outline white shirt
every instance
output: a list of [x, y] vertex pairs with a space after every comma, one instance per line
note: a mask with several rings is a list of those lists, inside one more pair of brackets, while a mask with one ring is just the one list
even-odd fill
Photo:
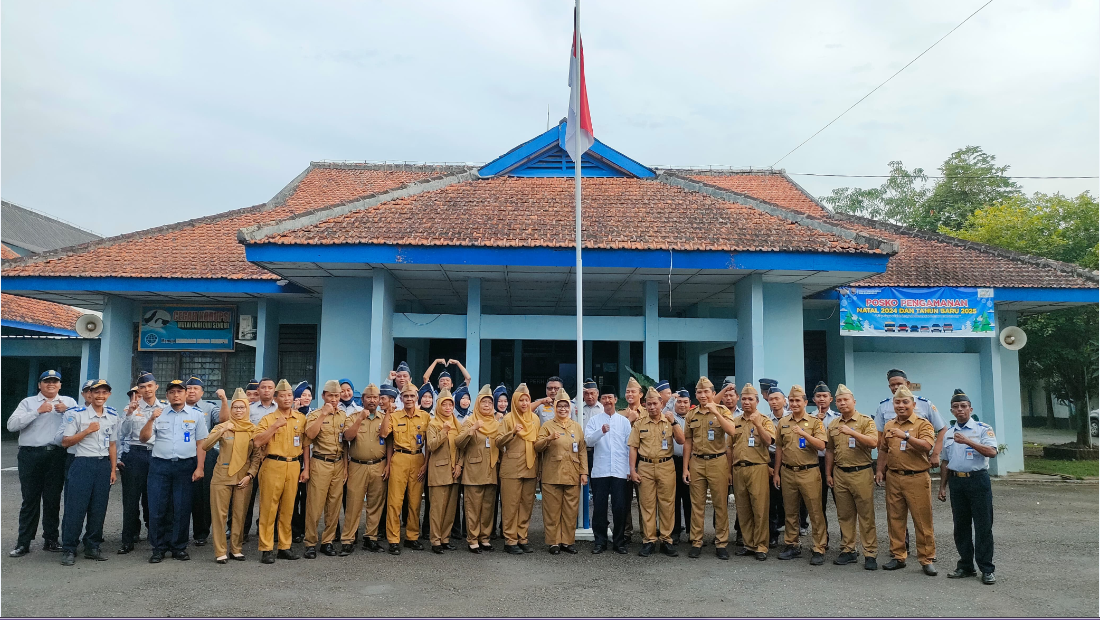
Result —
[[[40, 393], [22, 400], [9, 418], [7, 425], [9, 432], [19, 432], [18, 446], [39, 447], [50, 445], [60, 445], [58, 430], [61, 426], [65, 414], [53, 410], [39, 414], [38, 409], [47, 399]], [[66, 396], [59, 395], [50, 401], [51, 405], [62, 403], [69, 409], [79, 407], [75, 400]]]
[[953, 441], [955, 432], [963, 434], [972, 440], [976, 440], [980, 445], [997, 448], [997, 440], [992, 427], [971, 417], [966, 424], [961, 426], [956, 423], [945, 435], [941, 459], [948, 461], [947, 468], [957, 472], [971, 472], [988, 469], [989, 459], [967, 445]]
[[272, 402], [266, 408], [262, 403], [262, 401], [257, 401], [250, 404], [249, 418], [252, 424], [258, 424], [263, 417], [277, 410], [279, 408], [273, 399]]
[[140, 432], [156, 408], [164, 409], [169, 407], [167, 402], [154, 399], [154, 404], [149, 404], [143, 399], [139, 399], [137, 408], [133, 413], [121, 415], [117, 441], [118, 456], [126, 453], [135, 446], [150, 450], [155, 442], [155, 434], [150, 436], [149, 442], [141, 442], [140, 437]]
[[[679, 424], [681, 429], [686, 429], [686, 421], [684, 417], [674, 411], [676, 410], [673, 407], [672, 413], [675, 419]], [[673, 446], [674, 456], [683, 457], [683, 445], [673, 440]]]
[[[602, 411], [595, 413], [587, 420], [585, 428], [585, 443], [593, 447], [592, 478], [611, 477], [627, 479], [629, 475], [629, 447], [627, 442], [631, 431], [631, 423], [622, 415], [617, 413], [610, 416]], [[605, 434], [602, 429], [604, 424], [609, 425], [609, 431]]]
[[[822, 421], [823, 426], [827, 430], [832, 422], [836, 419], [840, 417], [840, 414], [830, 408], [825, 413], [825, 417]], [[819, 450], [818, 453], [819, 457], [825, 457], [825, 450]]]
[[353, 401], [352, 401], [350, 405], [346, 406], [341, 402], [338, 403], [338, 410], [345, 412], [345, 414], [349, 416], [354, 415], [359, 412], [364, 410], [364, 408], [358, 405]]
[[109, 445], [116, 442], [119, 420], [114, 408], [104, 406], [103, 415], [99, 416], [91, 406], [75, 408], [66, 412], [65, 421], [61, 428], [61, 434], [65, 437], [70, 437], [78, 434], [88, 427], [92, 421], [97, 421], [100, 429], [87, 435], [79, 442], [69, 447], [67, 451], [77, 457], [100, 457], [109, 456]]
[[[945, 426], [945, 422], [934, 405], [929, 401], [922, 397], [916, 397], [915, 401], [914, 412], [919, 416], [929, 421], [933, 426], [934, 431], [937, 435]], [[897, 414], [894, 410], [892, 397], [881, 401], [876, 411], [874, 418], [877, 430], [883, 432], [885, 423], [895, 418]]]
[[587, 427], [587, 421], [598, 414], [603, 413], [603, 406], [598, 402], [593, 405], [588, 405], [583, 403], [583, 399], [580, 402], [586, 425]]

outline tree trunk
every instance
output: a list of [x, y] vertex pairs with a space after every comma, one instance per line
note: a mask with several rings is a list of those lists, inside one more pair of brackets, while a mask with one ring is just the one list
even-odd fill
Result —
[[1053, 396], [1048, 386], [1044, 383], [1042, 387], [1045, 396], [1044, 401], [1046, 407], [1047, 427], [1052, 429], [1056, 428], [1056, 421], [1053, 402]]

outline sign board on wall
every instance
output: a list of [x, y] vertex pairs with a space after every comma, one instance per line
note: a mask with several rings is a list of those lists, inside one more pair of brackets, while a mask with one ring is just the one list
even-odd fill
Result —
[[925, 288], [885, 287], [877, 288], [850, 287], [837, 289], [840, 295], [840, 334], [850, 336], [949, 337], [990, 337], [996, 332], [993, 292], [992, 288], [961, 288], [947, 287]]
[[234, 350], [236, 306], [195, 306], [143, 305], [139, 327], [139, 351], [185, 351], [230, 352]]

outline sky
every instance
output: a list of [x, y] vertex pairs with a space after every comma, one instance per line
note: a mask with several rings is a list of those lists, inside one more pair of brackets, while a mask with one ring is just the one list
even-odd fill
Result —
[[[5, 0], [0, 8], [0, 191], [4, 198], [108, 236], [266, 202], [314, 160], [486, 162], [539, 133], [565, 116], [573, 2], [568, 0], [397, 2], [58, 2], [51, 0]], [[986, 0], [899, 2], [584, 0], [581, 14], [588, 92], [596, 138], [649, 166], [768, 167], [978, 9]], [[891, 159], [932, 173], [953, 150], [978, 145], [1019, 176], [1097, 176], [1100, 162], [1100, 2], [996, 0], [876, 93], [777, 166], [793, 173], [886, 175]], [[1098, 180], [1019, 180], [1027, 192], [1098, 193]], [[878, 186], [883, 180], [796, 176], [792, 177], [817, 197], [836, 186]]]

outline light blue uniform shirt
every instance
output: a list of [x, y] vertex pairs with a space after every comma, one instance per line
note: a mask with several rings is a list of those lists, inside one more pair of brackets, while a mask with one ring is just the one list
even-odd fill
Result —
[[[918, 416], [927, 420], [933, 425], [934, 432], [938, 434], [945, 426], [945, 422], [935, 406], [929, 401], [922, 397], [916, 397], [914, 411]], [[884, 426], [887, 421], [894, 419], [897, 415], [894, 410], [892, 397], [881, 401], [876, 411], [874, 418], [877, 429], [880, 433], [884, 431]]]
[[149, 442], [142, 442], [140, 438], [140, 432], [152, 415], [153, 411], [158, 408], [169, 409], [167, 402], [154, 399], [152, 405], [140, 398], [137, 409], [132, 413], [120, 416], [117, 444], [119, 458], [133, 448], [144, 450], [150, 450], [155, 442], [155, 435], [150, 437]]
[[266, 408], [262, 403], [262, 401], [257, 401], [250, 404], [249, 411], [249, 415], [250, 421], [254, 424], [258, 424], [263, 417], [277, 410], [279, 408], [273, 399], [272, 402]]
[[960, 432], [972, 440], [976, 440], [980, 445], [996, 448], [997, 444], [996, 436], [992, 427], [971, 417], [966, 424], [961, 426], [957, 424], [948, 429], [945, 435], [941, 459], [949, 462], [948, 469], [958, 472], [971, 472], [988, 469], [989, 459], [970, 446], [954, 442], [954, 433]]
[[153, 423], [153, 435], [155, 439], [152, 452], [153, 458], [172, 459], [192, 458], [197, 456], [197, 442], [205, 438], [208, 433], [206, 419], [201, 410], [192, 406], [184, 405], [178, 412], [170, 406], [165, 407], [160, 416]]
[[[830, 408], [825, 412], [825, 416], [822, 421], [823, 427], [827, 430], [832, 422], [836, 419], [840, 417], [840, 414]], [[819, 458], [825, 456], [825, 450], [819, 450], [818, 452]]]
[[87, 435], [79, 442], [69, 447], [67, 451], [77, 457], [100, 457], [109, 456], [109, 445], [116, 442], [119, 419], [116, 412], [112, 407], [104, 406], [104, 415], [98, 416], [92, 406], [80, 407], [66, 411], [65, 420], [58, 433], [66, 438], [76, 435], [85, 429], [94, 421], [99, 422], [99, 429]]
[[[65, 414], [53, 411], [38, 414], [38, 409], [47, 399], [40, 393], [22, 400], [9, 418], [6, 426], [10, 432], [19, 432], [18, 446], [39, 447], [50, 445], [60, 445], [60, 438], [58, 431], [64, 419]], [[51, 401], [52, 404], [63, 403], [68, 410], [79, 407], [75, 400], [66, 396], [59, 395]]]
[[[221, 405], [212, 401], [206, 400], [199, 400], [194, 406], [204, 413], [207, 423], [207, 428], [211, 429], [219, 423]], [[214, 452], [220, 451], [220, 442], [218, 442], [210, 449]]]

